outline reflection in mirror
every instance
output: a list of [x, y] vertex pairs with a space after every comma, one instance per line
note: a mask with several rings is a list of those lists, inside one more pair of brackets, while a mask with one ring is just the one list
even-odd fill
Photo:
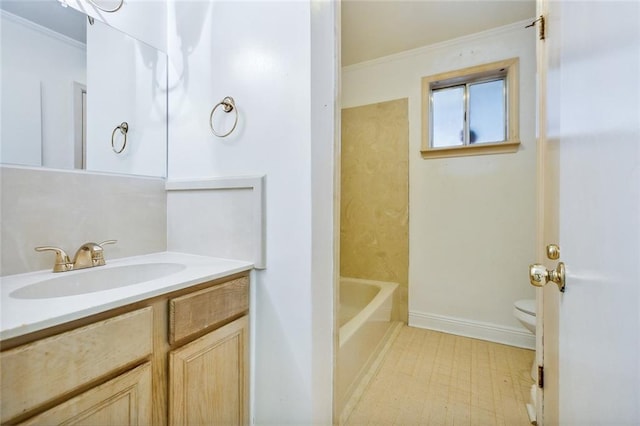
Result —
[[[90, 26], [85, 15], [70, 7], [61, 7], [57, 0], [36, 1], [1, 0], [2, 84], [2, 126], [0, 144], [0, 163], [67, 169], [72, 168], [150, 176], [166, 176], [167, 114], [166, 78], [167, 62], [165, 54], [97, 20]], [[119, 155], [112, 147], [112, 134], [117, 151], [122, 147], [123, 133], [114, 130], [124, 122], [128, 123], [127, 146]]]

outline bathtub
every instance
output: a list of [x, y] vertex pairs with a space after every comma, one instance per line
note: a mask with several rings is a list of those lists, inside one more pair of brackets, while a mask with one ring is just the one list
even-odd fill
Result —
[[394, 293], [398, 285], [397, 283], [366, 280], [351, 278], [340, 278], [338, 319], [339, 327], [339, 346], [337, 362], [338, 374], [337, 391], [338, 414], [343, 412], [353, 393], [376, 359], [391, 333], [392, 328], [391, 313]]

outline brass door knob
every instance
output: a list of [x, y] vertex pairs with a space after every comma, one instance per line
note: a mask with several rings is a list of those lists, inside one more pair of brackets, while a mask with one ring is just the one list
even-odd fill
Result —
[[536, 264], [530, 265], [529, 270], [530, 283], [534, 286], [538, 287], [542, 287], [551, 281], [557, 284], [560, 291], [564, 293], [565, 287], [565, 268], [564, 263], [560, 262], [555, 270], [548, 271], [542, 264]]

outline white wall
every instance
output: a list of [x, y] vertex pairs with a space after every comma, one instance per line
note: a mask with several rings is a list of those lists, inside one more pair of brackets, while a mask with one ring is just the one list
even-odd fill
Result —
[[[332, 338], [333, 214], [333, 125], [334, 75], [326, 71], [335, 60], [334, 4], [330, 2], [247, 2], [209, 1], [187, 2], [169, 2], [168, 48], [170, 61], [169, 178], [176, 179], [223, 176], [266, 175], [266, 222], [267, 270], [256, 272], [253, 287], [255, 303], [252, 307], [253, 351], [253, 418], [256, 424], [331, 424], [331, 412], [333, 344]], [[209, 128], [209, 111], [227, 95], [235, 98], [240, 123], [234, 133], [224, 139], [213, 136]]]
[[57, 168], [74, 168], [73, 94], [73, 82], [86, 83], [85, 64], [86, 60], [85, 45], [3, 11], [1, 15], [2, 71], [2, 151], [1, 162], [6, 163], [28, 165], [41, 165]]
[[[132, 36], [164, 52], [167, 50], [167, 29], [166, 24], [167, 0], [124, 0], [123, 6], [115, 13], [103, 12], [86, 0], [64, 0], [68, 5]], [[118, 0], [95, 0], [96, 3], [107, 9], [111, 9], [121, 2]]]
[[[342, 107], [349, 107], [409, 97], [410, 143], [410, 211], [409, 320], [411, 325], [426, 327], [534, 348], [534, 339], [512, 316], [513, 302], [518, 299], [534, 298], [535, 294], [527, 279], [527, 265], [535, 259], [535, 175], [536, 171], [535, 110], [535, 38], [521, 23], [380, 59], [343, 68]], [[422, 159], [420, 155], [421, 129], [421, 77], [513, 57], [520, 57], [520, 133], [522, 145], [517, 153], [441, 159]]]
[[[87, 81], [89, 89], [87, 95], [87, 132], [86, 169], [149, 176], [166, 176], [167, 138], [166, 128], [167, 106], [166, 82], [167, 72], [167, 56], [156, 49], [96, 20], [94, 25], [87, 25]], [[124, 143], [124, 137], [119, 130], [113, 130], [123, 122], [128, 122], [127, 145], [121, 153], [115, 153], [110, 143], [113, 134], [116, 149], [121, 149]]]

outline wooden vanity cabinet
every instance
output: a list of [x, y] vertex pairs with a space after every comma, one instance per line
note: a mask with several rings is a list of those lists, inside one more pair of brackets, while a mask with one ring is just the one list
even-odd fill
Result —
[[[90, 409], [82, 395], [92, 387], [97, 386], [132, 368], [147, 361], [152, 353], [152, 307], [139, 309], [31, 342], [0, 353], [1, 381], [0, 406], [2, 424], [19, 422], [40, 411], [51, 409], [71, 398], [80, 405], [68, 402], [66, 411], [56, 411], [56, 419], [68, 416], [74, 416], [73, 412], [80, 411], [80, 406]], [[151, 388], [139, 388], [136, 405], [150, 405]], [[56, 423], [43, 414], [39, 422], [45, 424]], [[110, 399], [103, 389], [98, 398]], [[92, 401], [98, 403], [94, 394]]]
[[3, 342], [0, 358], [0, 420], [1, 424], [168, 425], [190, 424], [233, 425], [248, 424], [249, 306], [249, 273], [241, 274], [197, 285], [190, 288], [141, 302], [74, 323], [74, 329], [68, 326], [54, 329], [50, 335], [39, 333], [36, 340], [7, 345]]
[[152, 425], [152, 383], [151, 364], [147, 362], [103, 384], [89, 390], [19, 424], [22, 425], [62, 424], [69, 425], [79, 424], [84, 425]]
[[222, 425], [241, 425], [248, 424], [248, 317], [244, 316], [172, 352], [169, 357], [170, 372], [169, 425], [194, 425], [199, 424]]
[[[249, 331], [247, 314], [249, 306], [249, 277], [240, 277], [217, 286], [211, 287], [169, 300], [170, 327], [169, 340], [176, 348], [169, 353], [169, 425], [209, 424], [214, 425], [239, 425], [248, 424], [248, 399]], [[239, 318], [219, 328], [215, 327], [230, 318]], [[190, 341], [181, 346], [180, 341]]]

